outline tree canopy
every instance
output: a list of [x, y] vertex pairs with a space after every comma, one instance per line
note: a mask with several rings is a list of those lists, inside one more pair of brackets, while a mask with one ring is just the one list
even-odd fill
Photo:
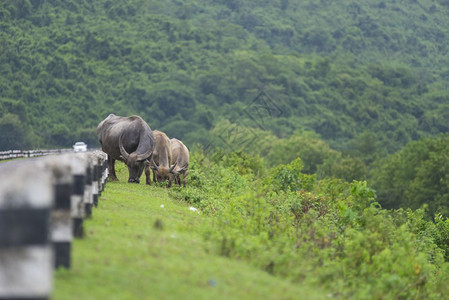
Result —
[[[165, 130], [189, 143], [204, 142], [203, 133], [224, 117], [233, 121], [233, 117], [240, 116], [261, 90], [265, 91], [280, 109], [277, 116], [265, 121], [263, 128], [279, 136], [286, 136], [298, 129], [315, 131], [335, 149], [349, 149], [353, 140], [364, 134], [375, 133], [380, 147], [393, 152], [419, 137], [448, 131], [446, 97], [447, 59], [448, 6], [441, 2], [372, 1], [357, 4], [352, 1], [273, 1], [166, 1], [120, 0], [72, 1], [21, 0], [0, 2], [1, 51], [0, 58], [0, 118], [9, 113], [18, 115], [30, 134], [29, 140], [18, 143], [17, 147], [69, 146], [73, 141], [81, 139], [96, 145], [94, 130], [99, 122], [111, 112], [121, 115], [139, 114], [154, 128]], [[258, 120], [247, 118], [250, 126], [259, 126]]]

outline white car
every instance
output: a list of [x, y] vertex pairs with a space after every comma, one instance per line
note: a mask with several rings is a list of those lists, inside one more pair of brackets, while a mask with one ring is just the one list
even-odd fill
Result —
[[83, 142], [76, 142], [73, 146], [74, 151], [77, 152], [83, 152], [87, 151], [87, 144], [86, 144]]

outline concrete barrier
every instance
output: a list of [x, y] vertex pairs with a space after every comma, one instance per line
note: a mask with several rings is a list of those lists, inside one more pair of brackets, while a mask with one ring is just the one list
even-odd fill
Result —
[[70, 148], [70, 149], [65, 148], [63, 149], [46, 149], [24, 150], [14, 150], [0, 151], [0, 161], [3, 160], [8, 160], [20, 158], [30, 158], [50, 155], [66, 153], [70, 153], [74, 152], [74, 150]]
[[49, 298], [52, 288], [53, 253], [49, 238], [51, 210], [54, 202], [54, 194], [51, 173], [42, 173], [40, 169], [31, 167], [27, 165], [21, 166], [10, 165], [0, 169], [0, 299]]
[[71, 268], [71, 243], [74, 238], [84, 237], [83, 222], [84, 217], [92, 217], [92, 207], [95, 201], [98, 206], [98, 195], [102, 190], [107, 179], [107, 155], [99, 150], [93, 152], [47, 155], [43, 157], [0, 163], [0, 299], [47, 299], [51, 296], [52, 284], [52, 269], [60, 267]]

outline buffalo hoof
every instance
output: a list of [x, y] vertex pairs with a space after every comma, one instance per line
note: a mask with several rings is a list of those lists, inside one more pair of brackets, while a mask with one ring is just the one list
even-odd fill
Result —
[[128, 182], [131, 183], [135, 183], [139, 184], [140, 182], [140, 180], [138, 179], [129, 179]]

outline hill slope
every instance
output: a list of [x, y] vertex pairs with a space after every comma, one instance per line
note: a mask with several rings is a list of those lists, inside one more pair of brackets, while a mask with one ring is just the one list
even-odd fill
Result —
[[120, 182], [109, 182], [100, 198], [99, 207], [93, 211], [93, 219], [86, 222], [86, 237], [82, 240], [75, 240], [72, 249], [72, 268], [68, 270], [61, 269], [56, 272], [53, 299], [240, 299], [294, 299], [298, 297], [310, 299], [325, 299], [324, 294], [283, 279], [277, 278], [242, 261], [238, 261], [216, 255], [212, 250], [212, 246], [202, 238], [201, 233], [210, 221], [208, 217], [189, 210], [187, 205], [169, 198], [166, 189], [126, 183], [126, 167], [122, 164], [117, 164]]
[[[448, 219], [438, 214], [434, 222], [424, 219], [424, 210], [383, 210], [375, 200], [375, 192], [364, 182], [344, 183], [338, 180], [317, 180], [316, 175], [307, 175], [301, 172], [302, 164], [300, 158], [287, 165], [279, 165], [271, 169], [262, 168], [256, 157], [235, 153], [226, 154], [222, 157], [206, 156], [199, 152], [193, 152], [187, 188], [166, 188], [162, 185], [153, 187], [126, 183], [127, 169], [122, 163], [118, 164], [120, 182], [109, 183], [91, 220], [86, 225], [88, 233], [86, 239], [75, 241], [73, 248], [74, 257], [72, 270], [57, 270], [55, 298], [67, 299], [78, 298], [179, 298], [208, 299], [212, 297], [254, 299], [306, 298], [311, 299], [333, 298], [350, 299], [440, 299], [448, 293], [447, 279], [449, 275]], [[195, 206], [201, 213], [189, 210], [188, 205]]]
[[[223, 1], [111, 1], [107, 0], [85, 1], [22, 1], [0, 3], [1, 50], [0, 55], [0, 119], [1, 149], [33, 147], [69, 146], [77, 139], [96, 145], [95, 126], [111, 112], [121, 115], [140, 114], [154, 128], [163, 130], [188, 142], [208, 143], [208, 131], [222, 117], [272, 131], [279, 136], [285, 136], [300, 128], [317, 132], [334, 147], [348, 150], [351, 141], [367, 134], [375, 133], [383, 147], [391, 152], [420, 136], [448, 131], [447, 119], [448, 104], [446, 92], [448, 7], [443, 1], [371, 1], [356, 5], [351, 1], [304, 1], [297, 3], [285, 0], [279, 2]], [[247, 115], [248, 107], [262, 88], [278, 109], [278, 114], [262, 124]]]

